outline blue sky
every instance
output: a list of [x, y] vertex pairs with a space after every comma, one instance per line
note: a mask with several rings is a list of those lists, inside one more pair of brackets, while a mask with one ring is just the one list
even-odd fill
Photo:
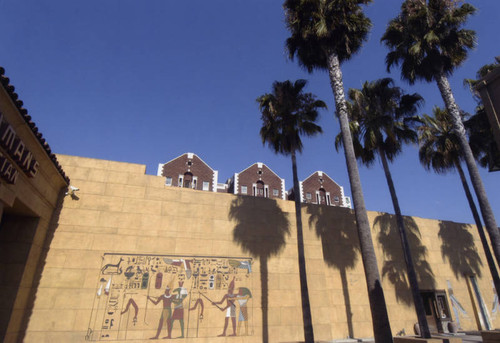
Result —
[[[84, 1], [41, 0], [0, 0], [0, 62], [34, 120], [56, 153], [147, 164], [147, 174], [156, 174], [157, 165], [186, 152], [195, 152], [219, 173], [219, 183], [257, 161], [263, 162], [286, 180], [288, 189], [292, 186], [290, 158], [276, 155], [262, 144], [259, 137], [260, 117], [255, 98], [271, 90], [272, 81], [303, 78], [310, 80], [307, 89], [328, 104], [329, 109], [321, 113], [320, 124], [325, 132], [322, 136], [304, 140], [304, 151], [298, 160], [299, 180], [318, 170], [324, 171], [344, 187], [348, 196], [350, 190], [343, 152], [334, 151], [334, 138], [340, 129], [334, 114], [333, 97], [326, 72], [308, 74], [286, 56], [284, 42], [287, 36], [281, 1], [261, 0], [172, 1], [168, 0], [132, 1], [128, 0]], [[425, 171], [418, 162], [417, 147], [408, 146], [391, 167], [403, 214], [468, 223], [473, 222], [457, 173], [438, 175]], [[365, 8], [374, 24], [364, 48], [353, 59], [342, 66], [345, 88], [360, 88], [363, 82], [389, 76], [408, 92], [419, 92], [426, 100], [422, 113], [431, 113], [432, 106], [444, 106], [435, 84], [418, 83], [412, 87], [400, 80], [398, 71], [386, 72], [384, 61], [387, 51], [379, 42], [388, 21], [399, 13], [401, 0], [376, 1]], [[461, 83], [464, 78], [474, 77], [477, 69], [498, 55], [498, 25], [500, 1], [468, 1], [478, 8], [478, 13], [470, 19], [468, 27], [477, 31], [478, 46], [450, 80], [458, 103], [464, 111], [472, 112], [475, 104], [469, 92]], [[394, 213], [381, 165], [377, 162], [372, 168], [359, 167], [368, 210]], [[500, 172], [490, 174], [482, 168], [481, 173], [496, 219], [500, 222]]]

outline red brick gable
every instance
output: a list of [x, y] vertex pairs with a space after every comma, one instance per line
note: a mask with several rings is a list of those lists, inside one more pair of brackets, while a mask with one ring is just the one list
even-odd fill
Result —
[[235, 194], [258, 196], [280, 199], [284, 198], [283, 189], [284, 191], [284, 180], [282, 179], [268, 167], [262, 163], [255, 163], [241, 172], [235, 175], [235, 180], [233, 180], [234, 184], [232, 189]]
[[[318, 170], [301, 182], [302, 200], [303, 202], [315, 204], [327, 204], [333, 206], [345, 206], [343, 196], [343, 189], [331, 178], [325, 173]], [[289, 196], [289, 200], [293, 200], [295, 196], [292, 191]]]
[[[314, 203], [318, 204], [318, 195], [319, 197], [319, 203], [326, 204], [327, 199], [323, 199], [322, 197], [326, 197], [328, 193], [330, 199], [328, 202], [333, 206], [343, 206], [343, 199], [342, 190], [340, 186], [324, 172], [315, 172], [310, 176], [303, 181], [302, 184], [303, 198], [308, 202]], [[308, 193], [311, 194], [312, 201], [307, 200]]]
[[164, 164], [161, 168], [160, 175], [166, 178], [166, 184], [171, 186], [191, 188], [199, 190], [203, 190], [203, 183], [207, 181], [209, 186], [208, 191], [214, 191], [217, 185], [214, 185], [214, 179], [216, 179], [216, 172], [195, 154], [190, 153], [186, 153]]

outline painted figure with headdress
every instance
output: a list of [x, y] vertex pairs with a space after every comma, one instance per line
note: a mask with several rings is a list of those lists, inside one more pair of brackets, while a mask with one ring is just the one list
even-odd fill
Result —
[[226, 331], [229, 323], [229, 319], [231, 319], [232, 327], [234, 332], [229, 336], [236, 336], [236, 303], [235, 305], [236, 298], [236, 294], [234, 294], [235, 282], [234, 277], [228, 287], [228, 291], [219, 302], [212, 302], [213, 306], [214, 305], [222, 304], [225, 300], [227, 302], [226, 306], [220, 309], [227, 312], [226, 313], [223, 333], [219, 337], [226, 336]]
[[248, 309], [247, 304], [249, 300], [252, 296], [251, 292], [248, 288], [244, 287], [240, 287], [236, 299], [239, 305], [239, 311], [237, 331], [238, 337], [240, 334], [241, 323], [244, 322], [245, 324], [245, 335], [248, 335]]
[[152, 297], [148, 296], [147, 299], [151, 301], [156, 306], [161, 300], [163, 303], [163, 308], [160, 319], [158, 325], [157, 331], [155, 336], [150, 339], [158, 339], [165, 322], [166, 322], [167, 326], [168, 335], [162, 338], [168, 338], [167, 339], [171, 338], [172, 324], [172, 310], [171, 306], [173, 302], [174, 298], [170, 291], [173, 282], [170, 282], [167, 286], [163, 295], [159, 296], [156, 300]]
[[[184, 307], [183, 303], [184, 299], [188, 296], [188, 290], [183, 286], [184, 282], [179, 280], [179, 287], [173, 290], [174, 295], [174, 299], [172, 301], [174, 305], [174, 311], [171, 320], [171, 325], [170, 330], [172, 330], [173, 325], [174, 321], [178, 320], [180, 324], [181, 330], [181, 336], [177, 338], [184, 338]], [[170, 332], [169, 335], [170, 337]]]

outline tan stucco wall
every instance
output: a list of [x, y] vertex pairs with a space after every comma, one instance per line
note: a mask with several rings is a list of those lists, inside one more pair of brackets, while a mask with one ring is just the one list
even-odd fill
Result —
[[[262, 313], [268, 313], [269, 342], [289, 342], [303, 339], [301, 321], [300, 295], [296, 249], [294, 203], [290, 201], [263, 199], [164, 186], [164, 178], [144, 174], [146, 166], [133, 164], [59, 155], [59, 160], [75, 186], [80, 188], [75, 199], [66, 197], [51, 241], [24, 338], [24, 342], [84, 342], [86, 336], [93, 341], [113, 330], [100, 328], [105, 324], [104, 304], [110, 304], [109, 295], [98, 292], [111, 276], [103, 274], [105, 265], [119, 262], [118, 257], [161, 254], [160, 263], [166, 255], [189, 258], [211, 257], [224, 263], [226, 257], [244, 260], [251, 257], [252, 271], [248, 275], [237, 269], [236, 287], [243, 285], [251, 290], [253, 296], [248, 303], [250, 336], [216, 338], [223, 330], [225, 314], [205, 299], [204, 320], [197, 322], [198, 338], [184, 340], [190, 342], [262, 342]], [[359, 254], [353, 213], [349, 209], [311, 205], [303, 207], [303, 217], [307, 268], [315, 336], [317, 340], [344, 338], [351, 333], [358, 338], [372, 336], [371, 319], [362, 264]], [[406, 218], [412, 227], [415, 258], [423, 289], [448, 289], [447, 280], [451, 282], [455, 296], [468, 314], [459, 317], [462, 329], [477, 329], [468, 284], [460, 274], [464, 272], [477, 274], [481, 292], [490, 313], [493, 294], [489, 273], [481, 261], [485, 261], [474, 227], [419, 218]], [[374, 226], [373, 232], [393, 333], [403, 329], [410, 334], [416, 319], [406, 284], [398, 238], [394, 233], [395, 228], [388, 215], [370, 212], [369, 216]], [[164, 286], [158, 290], [149, 285], [149, 290], [132, 290], [139, 309], [138, 322], [134, 326], [130, 318], [113, 313], [110, 318], [116, 318], [114, 329], [118, 341], [145, 341], [155, 334], [161, 306], [150, 303], [146, 312], [146, 294], [156, 297], [163, 294]], [[190, 313], [186, 299], [184, 316], [191, 315], [191, 324], [185, 323], [185, 329], [190, 337], [196, 335], [195, 312]], [[268, 308], [261, 308], [261, 279], [266, 267]], [[205, 294], [219, 301], [226, 291], [220, 289]], [[174, 322], [173, 337], [180, 335], [179, 322]], [[452, 240], [456, 243], [443, 250], [443, 239]], [[121, 273], [113, 277], [115, 281], [124, 279]], [[124, 295], [120, 307], [122, 311], [127, 299]], [[172, 279], [175, 289], [178, 279]], [[185, 282], [192, 285], [193, 277]], [[233, 333], [229, 322], [228, 334]], [[160, 338], [166, 335], [165, 326]], [[478, 266], [470, 271], [468, 266]], [[195, 305], [192, 298], [189, 307]], [[452, 256], [452, 263], [446, 258]]]
[[17, 181], [13, 184], [9, 184], [4, 180], [0, 180], [0, 210], [3, 214], [0, 231], [0, 250], [1, 254], [0, 267], [0, 340], [5, 335], [6, 339], [14, 339], [23, 328], [27, 309], [30, 305], [30, 298], [36, 283], [37, 268], [39, 268], [40, 258], [44, 253], [43, 248], [49, 226], [54, 212], [57, 207], [61, 190], [66, 186], [66, 182], [47, 153], [46, 149], [42, 146], [29, 126], [21, 115], [4, 88], [0, 85], [0, 112], [3, 116], [4, 125], [9, 124], [15, 132], [16, 136], [33, 155], [35, 160], [39, 163], [38, 173], [33, 177], [26, 175], [3, 147], [0, 147], [0, 153], [8, 159], [14, 169], [18, 171]]

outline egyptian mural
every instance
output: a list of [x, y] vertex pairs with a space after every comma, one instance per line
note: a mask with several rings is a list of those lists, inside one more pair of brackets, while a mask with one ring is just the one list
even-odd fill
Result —
[[188, 337], [242, 336], [252, 334], [252, 324], [253, 317], [251, 284], [252, 278], [252, 259], [225, 257], [125, 254], [105, 253], [99, 275], [86, 337], [86, 341], [103, 341], [145, 339], [168, 339]]
[[[500, 303], [494, 284], [493, 280], [490, 280], [492, 285], [493, 298], [490, 312], [488, 306], [484, 300], [478, 287], [473, 285], [476, 282], [472, 282], [472, 288], [476, 290], [470, 295], [479, 306], [479, 312], [477, 315], [483, 329], [489, 330], [493, 328], [492, 321], [496, 321], [499, 311]], [[457, 324], [458, 329], [463, 330], [460, 320], [462, 318], [469, 320], [477, 314], [469, 314], [455, 294], [450, 280], [447, 281], [449, 299], [451, 302], [451, 306], [454, 313], [454, 319]], [[469, 276], [470, 280], [474, 278]]]

